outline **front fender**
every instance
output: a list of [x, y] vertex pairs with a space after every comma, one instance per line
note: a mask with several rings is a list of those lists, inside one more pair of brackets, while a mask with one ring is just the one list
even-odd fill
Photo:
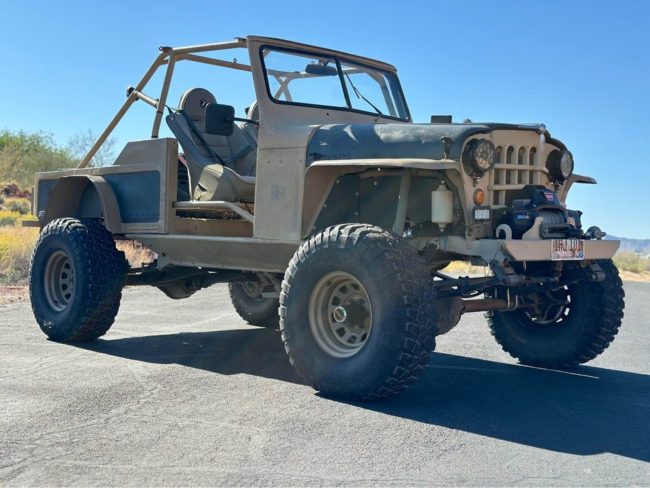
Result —
[[572, 174], [568, 179], [565, 184], [562, 192], [559, 196], [561, 201], [565, 201], [567, 197], [569, 191], [573, 184], [577, 183], [588, 184], [597, 184], [597, 180], [594, 178], [577, 174]]
[[460, 162], [449, 160], [421, 159], [404, 158], [402, 159], [366, 159], [322, 160], [313, 163], [307, 168], [304, 185], [304, 193], [302, 219], [302, 236], [308, 235], [329, 195], [332, 188], [339, 177], [347, 174], [360, 173], [367, 170], [377, 170], [387, 172], [401, 171], [407, 169], [429, 171], [444, 171], [449, 170], [461, 172]]

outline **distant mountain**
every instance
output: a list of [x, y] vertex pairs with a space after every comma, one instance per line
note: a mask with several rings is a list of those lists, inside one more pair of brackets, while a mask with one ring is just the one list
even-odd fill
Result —
[[612, 240], [621, 240], [621, 245], [618, 252], [632, 252], [638, 254], [642, 256], [650, 256], [650, 239], [631, 239], [627, 238], [608, 235], [605, 239]]

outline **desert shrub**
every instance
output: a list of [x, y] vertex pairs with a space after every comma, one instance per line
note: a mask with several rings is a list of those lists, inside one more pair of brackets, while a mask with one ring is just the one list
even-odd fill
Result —
[[484, 275], [489, 272], [489, 268], [482, 266], [474, 266], [468, 262], [460, 261], [453, 261], [441, 271], [446, 274], [463, 276], [466, 275]]
[[12, 226], [16, 226], [21, 225], [22, 221], [30, 219], [31, 217], [30, 215], [8, 210], [0, 210], [0, 227]]
[[5, 206], [9, 211], [16, 212], [22, 215], [26, 215], [30, 213], [31, 206], [29, 201], [25, 199], [6, 199]]
[[650, 270], [650, 259], [641, 257], [634, 253], [630, 252], [623, 252], [615, 254], [614, 258], [614, 262], [619, 269], [620, 270], [635, 273], [643, 273]]
[[150, 249], [145, 247], [140, 242], [129, 240], [118, 240], [116, 244], [117, 249], [124, 252], [126, 258], [132, 268], [137, 268], [141, 267], [145, 264], [151, 263], [156, 257], [154, 253]]
[[0, 214], [0, 227], [14, 226], [16, 225], [18, 221], [16, 216], [12, 213], [6, 212], [1, 212], [5, 214], [5, 215]]
[[21, 283], [26, 282], [29, 273], [29, 269], [32, 250], [38, 236], [38, 229], [17, 227], [0, 227], [0, 282], [7, 283]]

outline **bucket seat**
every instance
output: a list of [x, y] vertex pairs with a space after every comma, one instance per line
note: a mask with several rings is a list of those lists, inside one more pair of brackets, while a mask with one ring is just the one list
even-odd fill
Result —
[[192, 88], [182, 94], [178, 109], [166, 117], [166, 122], [184, 151], [190, 176], [190, 182], [193, 200], [208, 201], [253, 202], [255, 190], [255, 170], [257, 149], [243, 133], [241, 128], [235, 124], [232, 136], [219, 136], [205, 132], [205, 113], [207, 105], [216, 102], [214, 95], [204, 88]]

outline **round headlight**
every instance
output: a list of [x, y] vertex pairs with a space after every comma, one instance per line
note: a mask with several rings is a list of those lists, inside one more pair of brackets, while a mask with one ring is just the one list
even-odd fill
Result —
[[561, 151], [555, 150], [549, 154], [547, 161], [547, 168], [549, 172], [549, 178], [553, 181], [557, 181], [561, 182], [569, 178], [573, 172], [574, 168], [574, 163], [572, 155], [569, 151], [565, 150]]
[[463, 155], [463, 161], [473, 175], [478, 176], [482, 176], [495, 165], [496, 157], [496, 150], [491, 141], [484, 139], [479, 140], [473, 140], [468, 143]]

